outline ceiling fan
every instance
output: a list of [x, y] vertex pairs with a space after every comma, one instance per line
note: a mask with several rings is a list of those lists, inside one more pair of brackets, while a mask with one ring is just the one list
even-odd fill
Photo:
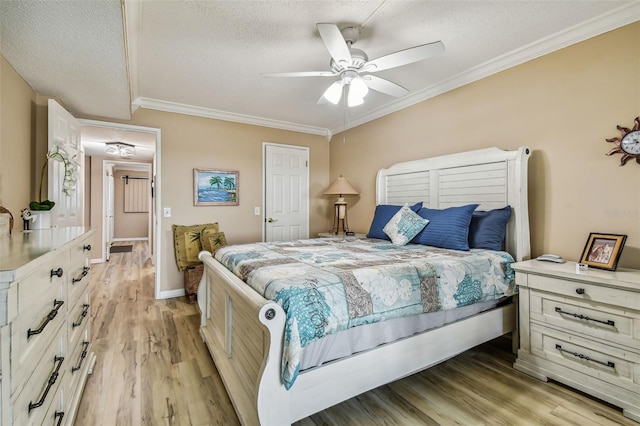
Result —
[[338, 75], [339, 79], [330, 85], [318, 101], [319, 104], [328, 101], [337, 105], [345, 92], [347, 104], [351, 107], [363, 104], [367, 92], [371, 89], [390, 96], [399, 97], [409, 93], [407, 89], [391, 81], [372, 75], [372, 73], [417, 62], [443, 53], [445, 49], [441, 41], [425, 44], [392, 53], [370, 61], [365, 52], [352, 46], [359, 39], [359, 29], [355, 27], [347, 27], [340, 30], [335, 24], [323, 23], [318, 23], [317, 27], [323, 42], [332, 57], [330, 64], [331, 71], [288, 72], [282, 73], [270, 73], [260, 74], [264, 77], [334, 77]]

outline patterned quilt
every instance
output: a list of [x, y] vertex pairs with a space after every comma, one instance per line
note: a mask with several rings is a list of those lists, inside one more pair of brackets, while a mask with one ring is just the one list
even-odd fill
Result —
[[264, 297], [280, 304], [286, 313], [285, 338], [282, 365], [282, 378], [287, 390], [292, 386], [298, 374], [302, 350], [312, 341], [347, 328], [394, 318], [454, 308], [479, 302], [498, 299], [515, 293], [514, 273], [510, 266], [514, 260], [509, 253], [474, 249], [468, 252], [441, 249], [417, 244], [394, 246], [388, 241], [373, 239], [342, 240], [322, 238], [284, 242], [247, 244], [224, 247], [216, 251], [215, 258]]

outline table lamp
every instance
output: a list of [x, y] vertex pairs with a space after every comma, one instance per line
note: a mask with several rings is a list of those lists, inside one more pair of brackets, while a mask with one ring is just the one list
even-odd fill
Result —
[[348, 181], [342, 175], [332, 182], [324, 193], [324, 195], [338, 195], [339, 197], [334, 204], [334, 215], [332, 228], [330, 232], [337, 235], [340, 231], [340, 226], [342, 226], [342, 232], [346, 233], [349, 231], [347, 217], [347, 204], [342, 195], [359, 195], [358, 191], [354, 189]]

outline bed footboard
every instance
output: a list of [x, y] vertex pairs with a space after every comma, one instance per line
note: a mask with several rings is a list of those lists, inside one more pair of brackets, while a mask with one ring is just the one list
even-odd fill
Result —
[[290, 423], [290, 410], [289, 395], [285, 389], [280, 376], [285, 316], [284, 312], [279, 305], [262, 297], [216, 261], [209, 252], [203, 251], [199, 256], [205, 266], [205, 299], [200, 332], [209, 350], [241, 423], [247, 425], [278, 425]]

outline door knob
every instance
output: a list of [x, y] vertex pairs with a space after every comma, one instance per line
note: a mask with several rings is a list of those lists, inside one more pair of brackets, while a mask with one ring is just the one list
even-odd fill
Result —
[[270, 217], [267, 221], [270, 223], [275, 222], [277, 222], [277, 219], [274, 219]]

